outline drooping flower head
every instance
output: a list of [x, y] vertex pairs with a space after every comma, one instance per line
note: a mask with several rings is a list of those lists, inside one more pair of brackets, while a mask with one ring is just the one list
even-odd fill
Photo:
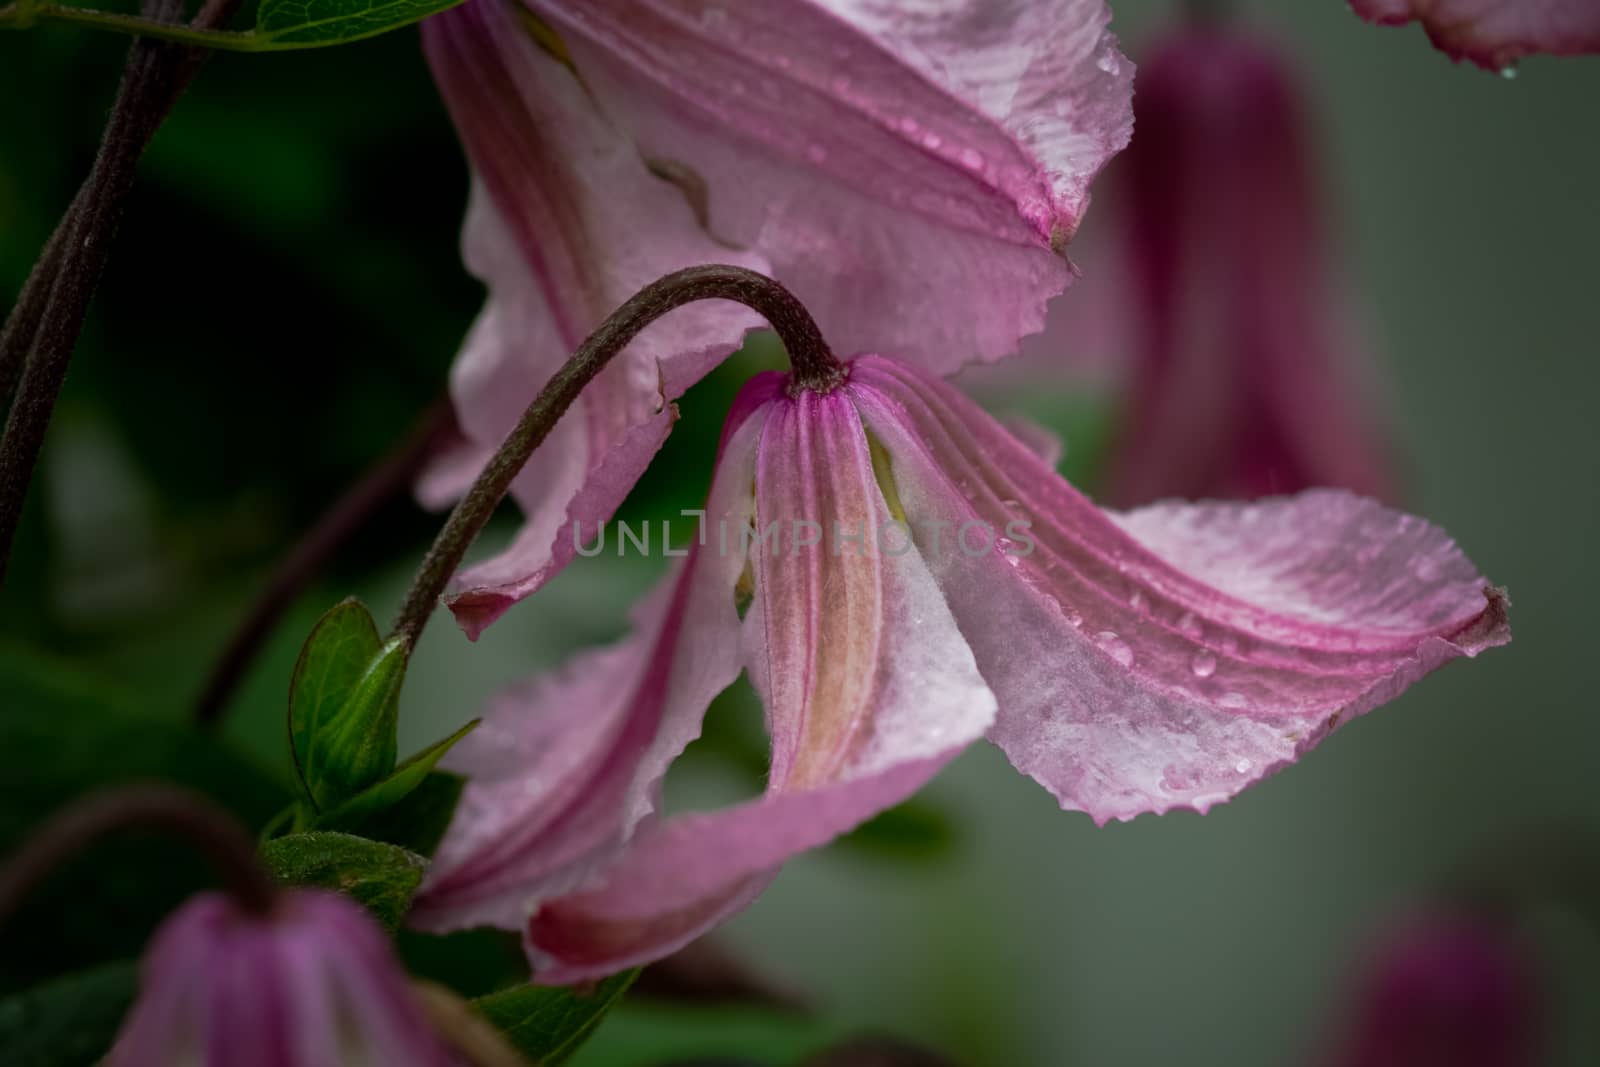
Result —
[[1123, 363], [1123, 412], [1109, 472], [1109, 499], [1125, 507], [1166, 498], [1250, 498], [1322, 486], [1345, 488], [1382, 499], [1393, 498], [1393, 476], [1381, 420], [1372, 408], [1361, 356], [1331, 272], [1328, 227], [1303, 100], [1289, 62], [1277, 49], [1221, 22], [1204, 22], [1179, 31], [1152, 47], [1141, 65], [1135, 108], [1138, 135], [1109, 172], [1100, 237], [1086, 262], [1090, 281], [1059, 301], [1066, 308], [1081, 299], [1095, 304], [1063, 319], [1034, 344], [1034, 360], [1078, 361], [1114, 344]]
[[[752, 380], [729, 415], [700, 539], [638, 613], [632, 638], [504, 695], [450, 758], [471, 780], [418, 900], [417, 921], [437, 929], [486, 923], [525, 928], [538, 979], [560, 983], [608, 972], [665, 955], [752, 901], [791, 854], [822, 844], [914, 792], [971, 741], [987, 736], [1062, 803], [1101, 822], [1182, 807], [1203, 810], [1300, 758], [1340, 724], [1386, 701], [1437, 665], [1509, 640], [1503, 601], [1440, 530], [1345, 492], [1327, 491], [1251, 504], [1162, 505], [1126, 513], [1103, 512], [1057, 476], [1043, 459], [951, 386], [908, 364], [872, 355], [855, 358], [836, 387], [808, 390], [775, 373]], [[666, 765], [697, 735], [707, 704], [743, 670], [764, 700], [773, 754], [765, 795], [723, 810], [666, 817], [657, 814]]]
[[1531, 1067], [1538, 1061], [1536, 983], [1524, 946], [1499, 924], [1484, 917], [1464, 913], [1436, 912], [1411, 917], [1385, 933], [1358, 975], [1348, 1028], [1328, 1062], [1331, 1067]]
[[425, 1024], [386, 937], [360, 907], [343, 897], [314, 889], [286, 892], [267, 916], [247, 912], [226, 895], [210, 893], [192, 898], [159, 929], [143, 961], [139, 995], [108, 1058], [109, 1067], [151, 1067], [158, 1064], [194, 1064], [198, 1067], [321, 1067], [357, 1063], [404, 1067], [452, 1067], [458, 1062]]
[[[852, 350], [893, 350], [938, 373], [1012, 353], [1020, 337], [1041, 327], [1045, 301], [1065, 287], [1071, 272], [1061, 252], [1082, 217], [1092, 176], [1127, 140], [1132, 69], [1116, 50], [1103, 0], [941, 0], [913, 5], [847, 0], [736, 3], [719, 0], [474, 0], [424, 23], [424, 46], [477, 175], [464, 241], [467, 261], [491, 294], [454, 370], [453, 392], [470, 447], [451, 456], [426, 478], [422, 495], [437, 503], [459, 494], [537, 391], [602, 318], [645, 283], [679, 266], [730, 261], [770, 272], [802, 297], [834, 340]], [[729, 351], [755, 319], [742, 311], [710, 304], [636, 341], [567, 415], [513, 489], [529, 520], [514, 549], [475, 572], [471, 584], [499, 586], [513, 600], [536, 588], [570, 558], [568, 524], [607, 520], [671, 428], [673, 400]]]
[[1522, 57], [1539, 52], [1560, 55], [1600, 53], [1600, 6], [1588, 0], [1350, 0], [1350, 6], [1365, 20], [1384, 25], [1400, 25], [1419, 20], [1435, 47], [1457, 60], [1465, 59], [1493, 72], [1509, 69]]

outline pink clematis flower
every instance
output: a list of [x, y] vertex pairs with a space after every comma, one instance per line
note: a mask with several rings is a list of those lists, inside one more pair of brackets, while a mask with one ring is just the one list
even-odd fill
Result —
[[406, 978], [383, 933], [358, 905], [336, 894], [311, 890], [286, 893], [270, 916], [249, 915], [223, 894], [203, 894], [189, 901], [159, 929], [141, 967], [141, 991], [107, 1060], [109, 1067], [139, 1067], [180, 1063], [211, 1067], [318, 1067], [355, 1062], [407, 1067], [449, 1067], [459, 1062], [423, 1022]]
[[[661, 957], [753, 900], [790, 855], [822, 844], [911, 794], [968, 744], [986, 736], [1063, 804], [1102, 822], [1183, 807], [1202, 811], [1301, 757], [1341, 723], [1372, 709], [1442, 663], [1509, 640], [1504, 603], [1441, 530], [1345, 492], [1326, 491], [1252, 504], [1166, 504], [1127, 513], [1103, 512], [955, 388], [912, 365], [871, 355], [855, 358], [838, 387], [813, 392], [766, 374], [747, 386], [728, 421], [700, 540], [639, 613], [632, 638], [504, 695], [450, 759], [471, 780], [419, 898], [414, 918], [434, 930], [485, 923], [524, 928], [539, 980], [565, 983]], [[698, 733], [707, 704], [744, 669], [765, 701], [773, 756], [763, 797], [725, 810], [665, 817], [656, 814], [665, 767]]]
[[1289, 66], [1275, 49], [1218, 23], [1189, 27], [1155, 46], [1142, 64], [1135, 110], [1139, 134], [1108, 174], [1109, 196], [1087, 283], [1057, 303], [1065, 312], [1034, 345], [1031, 358], [1081, 363], [1110, 347], [1122, 355], [1124, 410], [1110, 463], [1108, 500], [1125, 507], [1167, 498], [1250, 498], [1330, 485], [1387, 500], [1395, 495], [1385, 435], [1374, 412], [1341, 302], [1333, 298], [1325, 225], [1302, 103]]
[[[470, 446], [440, 462], [421, 486], [424, 499], [441, 504], [461, 492], [530, 400], [592, 328], [643, 284], [679, 266], [731, 261], [771, 273], [802, 298], [834, 340], [854, 350], [891, 349], [938, 373], [1012, 353], [1020, 337], [1041, 327], [1045, 302], [1065, 287], [1072, 271], [1061, 253], [1087, 205], [1089, 180], [1129, 136], [1132, 67], [1117, 53], [1103, 0], [940, 0], [914, 5], [848, 0], [741, 3], [707, 0], [474, 0], [424, 23], [425, 49], [477, 174], [464, 240], [467, 263], [491, 292], [456, 366], [451, 387]], [[755, 318], [743, 310], [711, 305], [692, 309], [636, 341], [564, 419], [512, 491], [529, 518], [514, 547], [470, 573], [467, 584], [496, 592], [457, 611], [471, 635], [569, 561], [572, 523], [587, 530], [609, 517], [671, 428], [674, 400], [729, 350]]]
[[1415, 916], [1388, 933], [1359, 974], [1351, 1026], [1328, 1063], [1333, 1067], [1532, 1067], [1537, 1061], [1537, 1011], [1534, 974], [1524, 946], [1493, 922], [1469, 915], [1438, 913]]
[[1350, 6], [1365, 20], [1384, 25], [1400, 25], [1420, 20], [1434, 46], [1457, 60], [1466, 59], [1483, 68], [1496, 71], [1510, 68], [1522, 57], [1539, 52], [1560, 55], [1600, 53], [1600, 5], [1590, 0], [1350, 0]]

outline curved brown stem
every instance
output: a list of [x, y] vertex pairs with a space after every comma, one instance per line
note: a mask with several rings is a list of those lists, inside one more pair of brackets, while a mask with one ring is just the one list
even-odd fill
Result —
[[844, 381], [845, 369], [828, 348], [810, 314], [795, 296], [775, 280], [745, 268], [727, 265], [708, 265], [676, 271], [643, 288], [594, 331], [543, 388], [447, 520], [421, 564], [396, 621], [392, 635], [406, 637], [413, 646], [468, 549], [504, 497], [517, 474], [589, 382], [649, 323], [684, 304], [706, 299], [727, 299], [746, 305], [765, 317], [786, 347], [792, 367], [791, 388], [828, 392]]
[[147, 784], [107, 790], [72, 803], [49, 818], [9, 857], [0, 873], [0, 925], [13, 916], [30, 891], [63, 861], [106, 834], [133, 827], [158, 828], [186, 839], [209, 859], [232, 896], [244, 910], [258, 914], [270, 913], [282, 890], [259, 860], [252, 838], [235, 819], [200, 794], [171, 786]]

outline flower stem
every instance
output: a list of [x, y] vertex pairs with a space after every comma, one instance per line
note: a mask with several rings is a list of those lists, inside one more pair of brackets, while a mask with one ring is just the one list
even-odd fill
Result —
[[145, 784], [105, 790], [69, 805], [46, 820], [7, 860], [0, 874], [0, 925], [14, 915], [30, 891], [40, 884], [60, 863], [108, 833], [135, 827], [156, 828], [186, 839], [210, 860], [225, 886], [243, 910], [258, 914], [269, 914], [281, 893], [279, 885], [259, 860], [252, 837], [232, 817], [202, 795], [172, 786]]
[[[29, 484], [91, 300], [107, 262], [113, 237], [133, 184], [137, 164], [146, 146], [203, 61], [204, 51], [140, 39], [131, 46], [118, 92], [92, 170], [51, 238], [0, 334], [0, 393], [17, 383], [0, 443], [0, 583], [3, 578]], [[210, 29], [230, 19], [240, 0], [208, 0], [190, 25]], [[145, 0], [144, 15], [159, 24], [176, 20], [183, 11], [183, 0]]]
[[738, 266], [707, 265], [677, 271], [647, 285], [606, 319], [547, 383], [449, 517], [420, 566], [398, 616], [392, 636], [406, 636], [414, 646], [439, 599], [473, 541], [499, 505], [519, 471], [584, 388], [647, 324], [680, 306], [703, 299], [725, 299], [744, 304], [765, 317], [787, 349], [792, 368], [791, 388], [828, 392], [845, 379], [845, 370], [829, 349], [809, 313], [794, 295], [771, 278]]

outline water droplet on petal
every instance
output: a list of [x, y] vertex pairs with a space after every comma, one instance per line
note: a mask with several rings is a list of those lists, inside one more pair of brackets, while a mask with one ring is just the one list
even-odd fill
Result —
[[1099, 69], [1108, 74], [1115, 75], [1121, 70], [1120, 63], [1114, 50], [1106, 49], [1097, 59], [1096, 64]]
[[1513, 80], [1517, 77], [1518, 71], [1515, 66], [1508, 66], [1501, 69], [1499, 72], [1502, 77], [1507, 80]]
[[1195, 654], [1191, 662], [1191, 670], [1199, 678], [1209, 678], [1214, 674], [1217, 668], [1217, 659], [1213, 653], [1203, 650]]
[[1119, 664], [1124, 667], [1131, 667], [1135, 658], [1133, 650], [1113, 631], [1101, 631], [1095, 635], [1095, 640], [1098, 645]]
[[1203, 628], [1197, 616], [1192, 612], [1186, 612], [1178, 619], [1178, 626], [1181, 632], [1192, 637], [1197, 637], [1202, 634]]
[[971, 170], [981, 170], [984, 164], [984, 158], [978, 150], [969, 147], [962, 150], [959, 157], [962, 164]]
[[930, 151], [937, 151], [943, 144], [943, 139], [937, 134], [930, 132], [923, 136], [922, 141], [923, 146]]
[[1240, 774], [1248, 774], [1253, 767], [1253, 763], [1250, 759], [1242, 758], [1235, 764], [1235, 771]]
[[902, 132], [908, 135], [916, 135], [920, 130], [920, 124], [913, 118], [908, 116], [899, 120], [898, 126]]
[[1081, 614], [1072, 610], [1066, 610], [1065, 615], [1066, 620], [1073, 628], [1081, 628], [1083, 623], [1083, 618]]
[[1140, 590], [1135, 589], [1128, 595], [1128, 605], [1135, 611], [1143, 611], [1146, 605], [1145, 598]]

